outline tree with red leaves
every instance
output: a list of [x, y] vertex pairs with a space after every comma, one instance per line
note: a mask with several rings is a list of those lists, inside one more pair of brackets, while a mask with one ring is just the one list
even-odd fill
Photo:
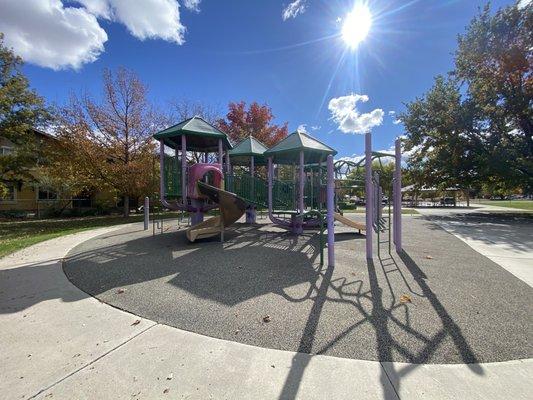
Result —
[[219, 119], [217, 125], [222, 131], [226, 132], [233, 142], [237, 143], [251, 135], [263, 143], [268, 147], [271, 147], [287, 136], [288, 132], [288, 126], [287, 122], [280, 126], [271, 123], [274, 117], [271, 108], [266, 105], [261, 105], [256, 102], [251, 103], [247, 110], [245, 101], [237, 102], [230, 102], [228, 106], [229, 110], [225, 119]]

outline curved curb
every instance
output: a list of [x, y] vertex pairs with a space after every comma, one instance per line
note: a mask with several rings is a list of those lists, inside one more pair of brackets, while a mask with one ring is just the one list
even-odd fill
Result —
[[[147, 397], [158, 397], [167, 389], [195, 398], [293, 398], [409, 398], [526, 398], [533, 389], [528, 379], [533, 373], [533, 359], [481, 364], [410, 364], [344, 359], [331, 356], [313, 355], [263, 348], [205, 336], [158, 324], [105, 304], [81, 291], [68, 280], [62, 270], [62, 259], [74, 247], [94, 237], [119, 229], [123, 226], [86, 231], [40, 243], [0, 259], [0, 272], [7, 280], [6, 288], [0, 281], [0, 300], [6, 300], [0, 309], [0, 352], [6, 356], [0, 371], [0, 391], [14, 397], [39, 398], [53, 392], [54, 398], [130, 398], [137, 389]], [[20, 258], [25, 262], [15, 263]]]

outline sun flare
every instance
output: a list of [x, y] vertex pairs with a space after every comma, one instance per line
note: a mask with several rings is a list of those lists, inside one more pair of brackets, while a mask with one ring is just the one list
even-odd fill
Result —
[[372, 16], [367, 5], [363, 4], [357, 4], [350, 13], [346, 15], [342, 29], [342, 35], [343, 39], [348, 46], [355, 49], [366, 37], [372, 24]]

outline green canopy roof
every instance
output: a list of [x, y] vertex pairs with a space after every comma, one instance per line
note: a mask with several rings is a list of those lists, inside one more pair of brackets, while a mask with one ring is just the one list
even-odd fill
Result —
[[199, 117], [195, 116], [154, 134], [154, 138], [158, 140], [163, 140], [166, 146], [181, 150], [181, 136], [186, 135], [187, 139], [185, 148], [189, 151], [214, 152], [218, 151], [218, 140], [222, 139], [223, 145], [223, 149], [231, 149], [232, 147], [226, 134]]
[[254, 156], [254, 162], [256, 165], [265, 164], [265, 159], [263, 155], [267, 148], [264, 144], [252, 136], [248, 137], [240, 142], [232, 149], [229, 152], [230, 157], [232, 164], [237, 165], [248, 165], [250, 162], [250, 157]]
[[265, 158], [272, 157], [274, 162], [280, 164], [287, 164], [298, 163], [300, 151], [304, 150], [305, 163], [307, 164], [316, 163], [325, 160], [328, 155], [336, 155], [337, 151], [305, 133], [297, 131], [288, 136], [283, 140], [273, 147], [264, 152]]

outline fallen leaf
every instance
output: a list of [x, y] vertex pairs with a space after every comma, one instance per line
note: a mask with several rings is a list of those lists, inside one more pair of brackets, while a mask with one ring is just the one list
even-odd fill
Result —
[[400, 303], [410, 303], [412, 299], [411, 298], [409, 295], [403, 295], [401, 296], [400, 297]]
[[132, 324], [132, 326], [137, 325], [142, 321], [139, 319], [135, 320]]
[[433, 259], [433, 257], [429, 255], [425, 255], [427, 256], [424, 258], [429, 259]]
[[267, 323], [271, 321], [271, 317], [268, 315], [267, 315], [263, 317], [263, 322]]
[[125, 292], [127, 290], [123, 288], [119, 288], [116, 293], [119, 294], [121, 294]]
[[163, 393], [165, 394], [169, 393], [170, 389], [169, 388], [165, 388], [167, 389], [164, 389]]
[[167, 377], [166, 379], [168, 380], [172, 380], [173, 378], [173, 373], [170, 373]]

